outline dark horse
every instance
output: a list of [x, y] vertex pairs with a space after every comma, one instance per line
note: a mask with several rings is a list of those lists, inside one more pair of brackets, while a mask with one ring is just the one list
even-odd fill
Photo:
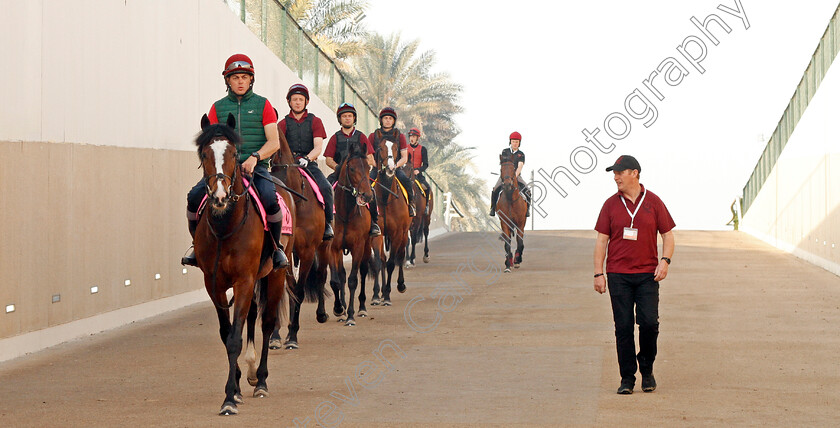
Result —
[[[526, 221], [527, 205], [519, 190], [519, 183], [515, 175], [515, 166], [511, 158], [500, 156], [501, 169], [500, 174], [502, 178], [503, 189], [497, 204], [497, 212], [501, 223], [502, 233], [501, 238], [504, 242], [506, 256], [505, 260], [506, 272], [510, 272], [510, 267], [519, 268], [522, 258], [522, 254], [524, 247], [524, 229]], [[511, 254], [511, 244], [515, 239], [517, 243], [515, 256]]]
[[[287, 280], [293, 287], [295, 298], [290, 303], [290, 321], [288, 334], [283, 345], [286, 349], [299, 349], [297, 334], [300, 327], [300, 310], [302, 301], [311, 302], [317, 300], [316, 318], [319, 323], [325, 323], [329, 318], [324, 307], [324, 295], [330, 254], [329, 253], [330, 241], [322, 241], [325, 227], [325, 216], [322, 206], [320, 206], [313, 188], [302, 174], [294, 158], [284, 134], [279, 132], [280, 149], [272, 158], [273, 162], [272, 175], [278, 177], [290, 188], [306, 198], [295, 197], [296, 216], [293, 251], [295, 264], [298, 269], [296, 281], [290, 268], [287, 274]], [[269, 345], [272, 350], [281, 348], [279, 331], [275, 329]]]
[[[408, 231], [411, 220], [409, 213], [408, 203], [403, 196], [399, 181], [388, 165], [397, 157], [398, 146], [389, 141], [385, 141], [375, 148], [377, 174], [375, 194], [380, 212], [379, 221], [383, 233], [385, 248], [389, 253], [387, 264], [387, 278], [382, 287], [382, 295], [381, 304], [386, 307], [391, 305], [390, 297], [392, 276], [394, 268], [398, 267], [397, 289], [400, 293], [404, 293], [406, 289], [403, 270], [405, 261], [408, 238]], [[378, 295], [375, 290], [371, 305], [380, 304]]]
[[[346, 312], [346, 326], [355, 326], [354, 309], [355, 292], [359, 281], [358, 275], [361, 271], [361, 290], [359, 296], [359, 315], [363, 317], [367, 316], [364, 304], [366, 299], [364, 290], [365, 280], [371, 260], [370, 214], [365, 204], [372, 200], [373, 194], [370, 185], [366, 155], [356, 144], [350, 144], [348, 157], [340, 164], [338, 178], [335, 189], [335, 230], [331, 250], [330, 266], [331, 274], [330, 285], [335, 295], [334, 314], [341, 317]], [[349, 251], [352, 261], [349, 278], [346, 274], [342, 255], [342, 251]], [[349, 289], [349, 305], [345, 305], [344, 292], [345, 279]]]
[[[429, 257], [428, 235], [433, 209], [433, 195], [430, 189], [421, 188], [421, 184], [417, 181], [410, 153], [409, 160], [403, 168], [413, 185], [415, 198], [415, 212], [418, 214], [412, 218], [409, 228], [409, 242], [410, 250], [406, 249], [408, 256], [404, 267], [409, 268], [415, 266], [416, 246], [420, 241], [424, 242], [424, 250], [423, 263], [429, 263]], [[423, 197], [425, 194], [427, 198]]]
[[[266, 381], [267, 375], [268, 338], [278, 323], [278, 311], [286, 302], [285, 269], [272, 270], [273, 241], [266, 233], [248, 190], [243, 183], [241, 166], [238, 162], [237, 149], [240, 139], [234, 129], [235, 119], [230, 114], [226, 124], [211, 125], [206, 115], [201, 120], [202, 131], [196, 139], [207, 193], [207, 206], [197, 225], [194, 243], [198, 267], [203, 271], [206, 289], [216, 309], [220, 325], [219, 333], [227, 351], [229, 366], [229, 374], [225, 389], [225, 398], [220, 415], [238, 414], [237, 403], [243, 403], [239, 382], [241, 375], [237, 360], [242, 350], [242, 331], [247, 319], [248, 329], [249, 365], [253, 373], [254, 326], [258, 310], [262, 317], [263, 340], [259, 367], [254, 374], [249, 373], [249, 382], [255, 386], [254, 397], [268, 396]], [[294, 203], [286, 190], [279, 190], [287, 205], [293, 209]], [[233, 288], [233, 299], [229, 304], [226, 292]], [[232, 306], [233, 310], [232, 324], [230, 312]]]

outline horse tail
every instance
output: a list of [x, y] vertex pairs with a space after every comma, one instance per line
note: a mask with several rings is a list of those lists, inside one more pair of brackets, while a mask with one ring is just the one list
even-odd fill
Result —
[[317, 252], [314, 255], [313, 262], [305, 279], [298, 282], [303, 282], [304, 292], [304, 302], [317, 302], [322, 292], [322, 287], [319, 286], [318, 281], [318, 272], [320, 263]]
[[391, 244], [390, 239], [387, 235], [384, 240], [384, 244], [385, 248], [386, 251], [390, 251]]
[[289, 299], [292, 294], [292, 290], [288, 285], [288, 281], [284, 281], [284, 289], [281, 295], [281, 300], [278, 306], [277, 311], [277, 322], [276, 324], [277, 328], [289, 325]]
[[373, 252], [373, 256], [369, 258], [368, 263], [368, 277], [375, 280], [381, 268], [381, 263], [380, 256], [378, 248], [376, 248], [372, 250]]

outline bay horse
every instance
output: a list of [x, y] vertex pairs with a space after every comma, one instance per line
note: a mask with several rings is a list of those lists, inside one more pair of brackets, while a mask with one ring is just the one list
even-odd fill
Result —
[[397, 156], [399, 150], [399, 146], [389, 141], [384, 141], [374, 148], [377, 172], [376, 187], [374, 192], [380, 212], [380, 225], [383, 233], [385, 249], [389, 252], [387, 263], [387, 278], [382, 287], [382, 297], [381, 304], [386, 307], [391, 305], [390, 297], [392, 276], [394, 269], [398, 268], [397, 288], [400, 293], [404, 293], [406, 289], [403, 270], [405, 261], [408, 238], [408, 231], [411, 221], [409, 214], [408, 203], [402, 193], [399, 181], [396, 177], [395, 171], [390, 168]]
[[[271, 255], [274, 249], [273, 239], [266, 232], [248, 189], [243, 182], [243, 174], [238, 159], [239, 137], [235, 130], [235, 119], [231, 113], [226, 124], [211, 125], [206, 114], [201, 119], [201, 131], [195, 141], [202, 167], [207, 196], [207, 205], [199, 220], [194, 240], [197, 264], [204, 274], [205, 288], [216, 309], [220, 325], [219, 334], [227, 350], [229, 373], [225, 388], [225, 396], [220, 415], [238, 414], [237, 404], [243, 402], [239, 382], [241, 373], [237, 360], [242, 350], [242, 333], [244, 325], [248, 322], [248, 344], [249, 382], [255, 386], [254, 397], [266, 397], [268, 393], [266, 382], [267, 375], [268, 338], [278, 322], [283, 322], [284, 313], [277, 311], [288, 302], [285, 287], [285, 269], [272, 270]], [[262, 318], [262, 330], [263, 338], [259, 368], [253, 371], [254, 326], [258, 310]], [[295, 205], [287, 191], [277, 189], [291, 210]], [[285, 244], [293, 238], [283, 236], [286, 252], [290, 253], [290, 246]], [[233, 299], [228, 303], [226, 292], [233, 288]], [[230, 307], [234, 310], [231, 323]]]
[[[333, 312], [337, 317], [346, 314], [345, 326], [355, 326], [355, 293], [361, 272], [361, 290], [359, 296], [359, 317], [367, 317], [365, 305], [366, 298], [364, 288], [371, 261], [370, 213], [365, 206], [374, 197], [371, 189], [365, 152], [355, 144], [349, 144], [349, 154], [338, 167], [339, 171], [335, 189], [335, 230], [330, 252], [330, 284], [335, 296]], [[345, 269], [342, 255], [342, 251], [350, 253], [352, 259], [349, 277]], [[345, 304], [344, 291], [345, 280], [349, 289], [349, 304]]]
[[[511, 266], [519, 269], [524, 248], [524, 231], [526, 220], [527, 204], [519, 189], [519, 183], [515, 174], [516, 169], [512, 159], [508, 157], [500, 156], [500, 172], [503, 188], [497, 204], [497, 212], [500, 220], [502, 232], [500, 237], [504, 242], [506, 256], [505, 261], [506, 268], [504, 272], [509, 273]], [[517, 244], [515, 255], [511, 255], [511, 243], [515, 240]]]
[[[405, 268], [415, 267], [416, 246], [420, 241], [424, 242], [424, 250], [423, 263], [429, 263], [429, 257], [428, 235], [433, 209], [433, 195], [430, 189], [421, 189], [421, 185], [417, 180], [414, 170], [410, 153], [408, 162], [404, 165], [403, 170], [409, 178], [414, 188], [416, 217], [411, 218], [409, 229], [409, 242], [410, 250], [406, 249], [407, 254], [407, 259], [405, 263]], [[427, 198], [422, 197], [426, 194]]]
[[288, 269], [287, 280], [294, 292], [295, 298], [290, 301], [290, 322], [286, 339], [281, 345], [279, 329], [275, 329], [269, 344], [270, 349], [278, 349], [282, 346], [288, 349], [299, 349], [297, 334], [300, 327], [300, 312], [302, 301], [312, 302], [317, 300], [316, 319], [319, 323], [324, 323], [329, 319], [324, 306], [325, 287], [330, 254], [329, 249], [331, 241], [323, 241], [325, 225], [325, 216], [323, 208], [319, 203], [313, 187], [300, 170], [289, 147], [285, 134], [279, 132], [280, 149], [272, 158], [273, 163], [272, 174], [305, 198], [294, 196], [297, 221], [295, 223], [293, 253], [295, 265], [298, 269], [296, 281], [292, 269]]

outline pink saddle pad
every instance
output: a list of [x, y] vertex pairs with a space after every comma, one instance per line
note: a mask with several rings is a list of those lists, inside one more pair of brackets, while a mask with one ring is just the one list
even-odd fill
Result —
[[299, 168], [299, 170], [304, 177], [306, 178], [314, 192], [318, 201], [323, 208], [325, 206], [325, 202], [323, 196], [320, 191], [320, 189], [315, 181], [308, 172], [303, 168]]
[[[291, 212], [284, 200], [279, 194], [275, 192], [278, 201], [282, 212], [282, 220], [281, 233], [285, 235], [291, 235], [293, 232], [293, 228]], [[250, 186], [248, 180], [242, 176], [243, 183], [248, 189], [254, 203], [260, 215], [260, 218], [264, 226], [264, 230], [268, 232], [267, 216], [263, 205], [254, 188]], [[209, 196], [205, 195], [202, 200], [198, 212], [202, 211]]]

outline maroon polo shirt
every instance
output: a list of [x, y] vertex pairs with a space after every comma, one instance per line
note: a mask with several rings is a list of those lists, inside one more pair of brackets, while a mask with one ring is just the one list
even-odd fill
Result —
[[[335, 158], [337, 142], [336, 134], [333, 134], [330, 138], [325, 148], [324, 157]], [[359, 131], [359, 140], [362, 145], [365, 149], [366, 154], [375, 154], [372, 146], [367, 138], [363, 133]], [[348, 138], [352, 136], [352, 134], [357, 131], [354, 127], [349, 135], [345, 133], [343, 128], [339, 131]]]
[[[325, 138], [327, 137], [326, 132], [321, 119], [316, 116], [313, 118], [312, 125], [313, 138], [319, 138], [317, 137]], [[308, 110], [304, 110], [304, 111], [300, 119], [295, 119], [292, 110], [286, 117], [290, 117], [298, 123], [302, 123], [307, 117], [309, 115]], [[280, 133], [285, 135], [286, 129], [285, 117], [284, 120], [280, 120], [278, 123], [278, 128]]]
[[[632, 214], [636, 209], [636, 205], [618, 192], [605, 201], [596, 223], [595, 230], [609, 237], [607, 252], [606, 273], [654, 273], [658, 264], [657, 233], [663, 234], [672, 230], [676, 225], [664, 204], [659, 197], [647, 190], [641, 185], [642, 191], [636, 200], [642, 204], [637, 213], [633, 222], [633, 227], [638, 229], [638, 237], [636, 241], [623, 239], [624, 227], [630, 227], [632, 217], [627, 213], [628, 208]], [[627, 208], [622, 202], [622, 198], [626, 202]], [[646, 194], [645, 198], [642, 202], [642, 196]]]

